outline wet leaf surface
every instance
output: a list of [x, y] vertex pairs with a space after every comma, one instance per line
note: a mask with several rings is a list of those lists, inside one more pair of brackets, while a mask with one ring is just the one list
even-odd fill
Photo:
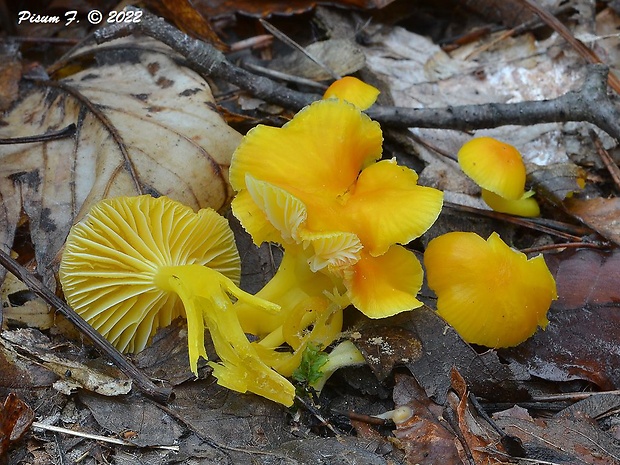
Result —
[[527, 341], [514, 349], [501, 350], [501, 354], [518, 363], [532, 374], [540, 378], [553, 381], [586, 380], [605, 390], [620, 388], [620, 354], [618, 350], [618, 336], [620, 332], [620, 314], [617, 309], [620, 296], [618, 285], [620, 277], [620, 255], [617, 251], [606, 253], [589, 250], [580, 250], [576, 252], [567, 251], [556, 255], [549, 255], [545, 258], [556, 278], [559, 300], [553, 303], [548, 316], [550, 323], [545, 331], [540, 331]]
[[[496, 353], [490, 350], [480, 355], [468, 344], [431, 309], [424, 306], [414, 310], [383, 321], [370, 321], [360, 329], [361, 338], [356, 343], [379, 378], [394, 367], [400, 365], [406, 366], [429, 397], [439, 404], [444, 404], [451, 385], [451, 370], [456, 367], [467, 381], [475, 395], [491, 400], [508, 399], [515, 401], [529, 397], [524, 381], [530, 379], [526, 371], [520, 366], [502, 363]], [[379, 336], [376, 327], [390, 326], [385, 340]], [[392, 340], [398, 341], [404, 339], [408, 339], [406, 345], [392, 344]], [[393, 350], [382, 350], [382, 345], [390, 345]]]
[[579, 464], [595, 464], [599, 465], [617, 463], [620, 459], [620, 448], [615, 440], [611, 436], [604, 432], [593, 422], [585, 417], [561, 417], [549, 419], [532, 419], [522, 408], [519, 413], [508, 411], [499, 413], [494, 416], [496, 422], [504, 431], [521, 439], [527, 451], [527, 458], [534, 460], [544, 460], [549, 462]]

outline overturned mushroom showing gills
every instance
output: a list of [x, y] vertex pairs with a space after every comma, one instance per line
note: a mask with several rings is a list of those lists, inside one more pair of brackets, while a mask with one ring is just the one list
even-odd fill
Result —
[[208, 328], [222, 363], [211, 363], [223, 377], [217, 379], [220, 384], [242, 392], [251, 391], [287, 405], [293, 404], [294, 390], [290, 382], [262, 363], [248, 341], [233, 309], [232, 297], [269, 312], [278, 312], [278, 306], [244, 292], [237, 287], [240, 274], [240, 262], [233, 235], [226, 220], [212, 209], [203, 209], [196, 213], [190, 208], [165, 197], [156, 198], [145, 195], [136, 197], [120, 197], [101, 201], [92, 208], [85, 220], [74, 226], [68, 236], [59, 271], [60, 278], [67, 302], [87, 321], [122, 352], [137, 352], [146, 347], [158, 327], [169, 325], [177, 316], [186, 316], [188, 325], [188, 344], [190, 367], [196, 375], [199, 357], [207, 358], [204, 342], [204, 328]]
[[533, 335], [539, 325], [543, 330], [548, 323], [546, 315], [552, 301], [557, 299], [555, 280], [547, 267], [542, 255], [529, 259], [522, 253], [511, 248], [503, 242], [497, 233], [493, 233], [486, 241], [475, 233], [463, 232], [451, 232], [431, 240], [424, 255], [429, 287], [437, 294], [437, 309], [439, 314], [468, 342], [496, 348], [515, 346]]

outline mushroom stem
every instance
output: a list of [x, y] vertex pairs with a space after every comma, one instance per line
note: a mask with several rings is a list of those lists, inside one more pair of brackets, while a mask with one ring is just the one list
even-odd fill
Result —
[[[188, 342], [190, 365], [193, 373], [197, 375], [197, 361], [200, 356], [208, 360], [204, 344], [204, 328], [209, 320], [208, 315], [211, 311], [215, 317], [211, 318], [215, 323], [224, 312], [233, 312], [230, 295], [252, 306], [273, 313], [279, 311], [279, 306], [247, 293], [238, 288], [233, 281], [217, 271], [201, 265], [193, 265], [167, 266], [159, 268], [154, 278], [156, 286], [167, 292], [175, 292], [184, 304], [188, 327]], [[244, 334], [243, 338], [247, 343], [247, 339]], [[231, 330], [237, 328], [226, 328]], [[237, 322], [236, 326], [240, 326]]]
[[311, 385], [319, 394], [326, 382], [331, 376], [336, 371], [341, 368], [352, 366], [357, 366], [366, 364], [366, 361], [363, 355], [351, 341], [345, 340], [336, 346], [330, 353], [326, 362], [320, 369], [322, 376]]
[[215, 270], [199, 265], [164, 266], [158, 270], [155, 276], [155, 284], [164, 291], [176, 293], [183, 302], [188, 324], [188, 342], [190, 365], [193, 372], [197, 375], [197, 362], [199, 357], [207, 358], [204, 342], [204, 327], [208, 328], [216, 351], [221, 360], [221, 363], [210, 363], [219, 384], [239, 392], [251, 392], [286, 405], [293, 405], [294, 389], [291, 383], [265, 364], [247, 337], [234, 310], [231, 296], [252, 307], [270, 314], [279, 311], [279, 306], [247, 293], [238, 288], [233, 281]]
[[[325, 347], [335, 340], [342, 330], [343, 309], [350, 305], [350, 300], [345, 295], [343, 285], [325, 274], [312, 271], [308, 263], [308, 254], [301, 246], [288, 244], [281, 263], [275, 276], [256, 294], [256, 298], [275, 303], [282, 308], [276, 314], [247, 301], [239, 300], [234, 306], [243, 330], [259, 337], [259, 341], [253, 343], [260, 355], [262, 360], [283, 376], [290, 376], [299, 365], [303, 351], [311, 343]], [[282, 346], [290, 347], [290, 351], [275, 351]]]
[[283, 325], [286, 318], [299, 304], [307, 299], [322, 295], [327, 291], [332, 291], [336, 285], [331, 278], [322, 273], [316, 273], [311, 270], [307, 261], [307, 253], [299, 245], [287, 244], [286, 249], [279, 267], [273, 278], [256, 294], [257, 298], [276, 303], [283, 309], [277, 313], [264, 311], [246, 302], [241, 301], [236, 304], [235, 308], [244, 330], [257, 336], [261, 339]]

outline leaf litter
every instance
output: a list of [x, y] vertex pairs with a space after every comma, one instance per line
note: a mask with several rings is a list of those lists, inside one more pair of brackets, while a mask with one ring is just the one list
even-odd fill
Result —
[[[496, 352], [469, 346], [429, 308], [380, 322], [356, 321], [353, 338], [379, 380], [358, 376], [363, 370], [351, 370], [338, 377], [316, 405], [319, 411], [288, 412], [262, 399], [228, 392], [212, 382], [204, 366], [200, 380], [188, 383], [183, 324], [167, 328], [136, 361], [149, 375], [175, 385], [176, 400], [166, 407], [151, 403], [138, 395], [110, 391], [111, 397], [97, 394], [111, 367], [86, 348], [70, 347], [53, 330], [49, 339], [35, 329], [2, 332], [0, 393], [19, 392], [29, 405], [38, 405], [37, 419], [130, 439], [139, 448], [134, 451], [47, 435], [28, 438], [29, 450], [12, 448], [14, 463], [48, 463], [55, 455], [75, 460], [83, 453], [95, 462], [135, 463], [136, 457], [149, 463], [244, 463], [250, 458], [257, 463], [499, 463], [519, 461], [519, 455], [501, 442], [508, 436], [521, 440], [527, 459], [550, 463], [614, 463], [620, 456], [612, 422], [618, 395], [593, 396], [567, 407], [558, 401], [566, 390], [618, 390], [616, 302], [616, 254], [588, 250], [566, 251], [547, 257], [558, 283], [560, 299], [551, 307], [549, 327], [518, 348]], [[221, 121], [206, 81], [181, 65], [180, 57], [159, 44], [142, 39], [126, 39], [71, 55], [82, 70], [65, 74], [69, 67], [58, 68], [55, 81], [30, 83], [5, 118], [0, 137], [32, 136], [78, 123], [74, 137], [41, 144], [0, 146], [3, 244], [12, 244], [17, 229], [26, 217], [39, 271], [52, 287], [55, 260], [69, 228], [94, 201], [106, 196], [144, 192], [169, 195], [195, 208], [208, 205], [223, 209], [232, 195], [225, 181], [228, 158], [241, 137]], [[540, 41], [527, 34], [489, 46], [483, 40], [448, 55], [422, 36], [391, 26], [363, 48], [369, 70], [381, 76], [395, 101], [404, 106], [413, 93], [414, 104], [445, 106], [469, 98], [478, 103], [552, 97], [578, 83], [582, 67], [570, 53], [556, 53], [563, 48], [556, 37]], [[582, 125], [569, 124], [481, 131], [517, 144], [532, 162], [563, 165], [543, 178], [559, 193], [556, 206], [574, 186], [574, 160], [587, 167], [598, 165]], [[447, 131], [415, 130], [415, 147], [428, 167], [421, 177], [430, 185], [446, 180], [456, 196], [465, 194], [475, 201], [475, 192], [452, 165], [427, 148], [431, 142], [451, 154], [470, 136]], [[409, 405], [417, 419], [380, 427], [361, 421], [345, 421], [359, 436], [326, 437], [320, 418], [340, 422], [331, 406], [347, 407], [345, 412], [379, 413], [389, 405]], [[566, 211], [606, 238], [615, 241], [614, 202], [597, 195], [600, 204], [565, 203]], [[274, 259], [268, 247], [257, 252], [248, 243], [240, 249], [251, 265], [244, 264], [246, 286], [259, 288], [274, 271]], [[492, 220], [473, 219], [469, 228], [502, 228], [517, 239], [524, 231]], [[2, 431], [15, 448], [8, 411], [20, 411], [10, 396], [2, 415]], [[597, 27], [614, 23], [618, 17], [608, 8], [598, 18]], [[490, 421], [471, 400], [473, 394], [494, 416]], [[554, 415], [535, 399], [552, 398]], [[151, 449], [157, 445], [179, 445], [179, 452]], [[556, 184], [567, 166], [569, 186]], [[76, 372], [73, 388], [56, 384], [69, 378]], [[394, 437], [391, 448], [381, 441], [392, 430]], [[376, 43], [393, 34], [402, 39]], [[453, 229], [465, 220], [455, 214]], [[529, 412], [511, 405], [517, 403], [530, 406]], [[124, 379], [118, 374], [111, 376], [122, 385]], [[614, 144], [600, 135], [608, 149]], [[369, 403], [368, 395], [384, 399]], [[78, 394], [66, 395], [77, 386]]]
[[128, 39], [112, 45], [93, 48], [79, 54], [80, 59], [87, 57], [94, 59], [90, 67], [56, 81], [37, 81], [24, 91], [20, 100], [3, 119], [2, 137], [11, 138], [40, 134], [76, 123], [76, 134], [72, 137], [45, 143], [1, 145], [2, 175], [0, 179], [0, 194], [3, 200], [3, 225], [0, 238], [4, 244], [11, 244], [22, 212], [28, 218], [38, 271], [50, 286], [53, 282], [51, 268], [70, 228], [95, 202], [105, 197], [146, 193], [169, 196], [194, 208], [211, 207], [221, 209], [227, 205], [232, 193], [227, 181], [227, 171], [230, 157], [241, 136], [226, 124], [214, 107], [214, 101], [208, 86], [196, 73], [177, 64], [173, 53], [162, 46], [136, 39]]

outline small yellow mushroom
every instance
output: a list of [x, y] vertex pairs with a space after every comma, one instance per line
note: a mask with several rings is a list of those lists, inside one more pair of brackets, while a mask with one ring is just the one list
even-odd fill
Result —
[[542, 254], [529, 260], [524, 254], [508, 247], [495, 232], [486, 241], [475, 233], [463, 232], [451, 232], [438, 237], [430, 241], [424, 255], [428, 284], [438, 297], [437, 312], [468, 342], [495, 348], [515, 346], [533, 335], [539, 325], [543, 329], [549, 324], [546, 315], [552, 301], [557, 299], [555, 280], [547, 267]]
[[333, 98], [341, 99], [349, 102], [364, 111], [374, 104], [380, 92], [374, 87], [354, 77], [346, 76], [332, 83], [325, 92], [323, 97], [324, 99]]
[[520, 216], [532, 217], [540, 214], [539, 206], [532, 196], [533, 192], [525, 192], [526, 170], [520, 153], [515, 147], [490, 137], [479, 137], [471, 140], [463, 145], [458, 153], [458, 161], [464, 173], [468, 176], [482, 188], [482, 198], [493, 210]]

